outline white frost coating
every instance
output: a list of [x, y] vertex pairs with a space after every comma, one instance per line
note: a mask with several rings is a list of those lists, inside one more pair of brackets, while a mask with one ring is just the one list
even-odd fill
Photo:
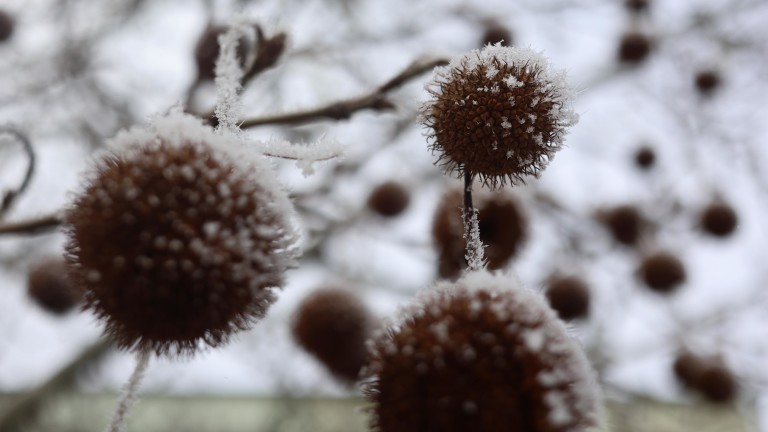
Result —
[[466, 257], [468, 264], [468, 270], [473, 271], [477, 271], [481, 270], [485, 267], [484, 258], [484, 246], [480, 237], [480, 231], [478, 217], [478, 210], [474, 207], [469, 218], [466, 217], [465, 210], [462, 208], [462, 217], [465, 222], [464, 231], [464, 237], [467, 243], [466, 252]]
[[241, 37], [246, 36], [251, 29], [242, 23], [233, 25], [224, 33], [219, 36], [218, 40], [220, 47], [219, 55], [215, 67], [215, 83], [217, 91], [217, 100], [215, 108], [215, 114], [218, 121], [217, 131], [226, 130], [232, 132], [237, 131], [240, 118], [240, 105], [239, 94], [244, 73], [237, 55], [237, 50]]
[[345, 146], [335, 140], [324, 137], [319, 138], [316, 142], [309, 144], [295, 144], [285, 140], [274, 139], [269, 141], [256, 143], [261, 150], [268, 155], [288, 159], [296, 160], [297, 166], [301, 169], [304, 176], [308, 176], [314, 173], [313, 162], [324, 161], [340, 157], [344, 152]]

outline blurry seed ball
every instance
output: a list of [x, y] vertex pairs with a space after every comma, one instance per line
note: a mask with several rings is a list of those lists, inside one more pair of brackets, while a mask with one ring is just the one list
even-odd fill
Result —
[[695, 388], [700, 380], [702, 373], [706, 366], [706, 362], [700, 357], [688, 351], [684, 351], [677, 354], [672, 366], [674, 375], [680, 383], [689, 388]]
[[721, 85], [721, 78], [719, 73], [714, 70], [702, 70], [695, 75], [694, 80], [694, 84], [699, 93], [706, 97], [710, 95]]
[[[228, 31], [230, 27], [219, 25], [208, 25], [199, 38], [194, 51], [196, 65], [197, 65], [198, 78], [202, 80], [213, 80], [215, 77], [215, 66], [220, 53], [219, 37]], [[252, 56], [254, 49], [253, 42], [243, 35], [238, 40], [237, 51], [237, 56], [240, 62], [240, 66], [246, 69], [250, 69], [249, 64], [253, 62]]]
[[348, 382], [355, 382], [365, 361], [366, 355], [366, 340], [370, 336], [372, 320], [368, 310], [359, 297], [349, 290], [338, 288], [323, 288], [312, 293], [302, 301], [294, 316], [292, 330], [294, 340], [303, 348], [318, 359], [336, 376]]
[[57, 257], [50, 257], [36, 262], [29, 270], [27, 280], [27, 293], [31, 299], [43, 309], [55, 315], [62, 315], [72, 310], [80, 301], [83, 293], [68, 281], [67, 274], [67, 267], [63, 258]]
[[685, 281], [686, 277], [685, 269], [681, 261], [675, 255], [665, 252], [659, 252], [646, 256], [643, 260], [640, 266], [639, 273], [645, 284], [652, 290], [662, 293], [670, 293], [677, 288]]
[[369, 345], [369, 363], [364, 371], [363, 390], [370, 402], [372, 430], [383, 432], [521, 431], [538, 432], [580, 431], [596, 424], [599, 397], [590, 366], [578, 345], [568, 334], [566, 328], [540, 295], [521, 287], [517, 281], [510, 277], [480, 271], [467, 274], [455, 282], [443, 282], [421, 294], [413, 304], [403, 310], [399, 321], [374, 337]]
[[704, 398], [713, 403], [725, 403], [733, 401], [736, 397], [738, 393], [738, 381], [731, 371], [724, 365], [716, 361], [711, 361], [702, 371], [697, 384], [696, 388]]
[[648, 35], [638, 32], [630, 32], [623, 35], [622, 36], [619, 42], [618, 53], [618, 60], [623, 63], [628, 64], [638, 64], [644, 61], [652, 51], [653, 43]]
[[650, 0], [625, 0], [624, 5], [627, 10], [632, 13], [640, 13], [648, 11], [650, 4]]
[[482, 38], [481, 46], [500, 44], [504, 46], [513, 46], [512, 34], [507, 28], [497, 23], [490, 23], [485, 28]]
[[4, 42], [8, 40], [12, 35], [14, 31], [15, 27], [15, 21], [13, 17], [6, 12], [0, 9], [0, 42]]
[[561, 146], [568, 127], [576, 123], [579, 117], [571, 108], [572, 92], [565, 82], [565, 73], [552, 71], [548, 60], [538, 53], [527, 48], [506, 47], [497, 43], [455, 58], [446, 66], [436, 68], [433, 79], [426, 87], [432, 98], [422, 105], [420, 121], [429, 128], [430, 149], [439, 155], [437, 163], [448, 173], [461, 178], [465, 172], [478, 176], [484, 185], [494, 189], [505, 185], [508, 180], [511, 184], [521, 183], [526, 175], [537, 176]]
[[601, 215], [602, 222], [609, 231], [614, 240], [619, 243], [630, 246], [636, 245], [640, 237], [643, 221], [641, 213], [635, 206], [629, 205], [623, 205], [604, 211]]
[[[510, 193], [478, 193], [474, 195], [475, 206], [478, 210], [478, 219], [481, 239], [485, 247], [485, 256], [489, 270], [501, 269], [521, 250], [527, 236], [528, 226], [527, 220], [518, 201]], [[435, 214], [432, 229], [433, 238], [438, 254], [438, 273], [441, 278], [455, 279], [467, 266], [466, 256], [466, 246], [461, 209], [463, 205], [463, 193], [461, 189], [450, 189], [442, 197]]]
[[546, 295], [550, 305], [558, 314], [561, 319], [566, 320], [572, 320], [585, 317], [589, 314], [590, 300], [590, 290], [581, 278], [573, 276], [558, 276], [552, 278], [548, 284]]
[[732, 234], [737, 227], [738, 223], [738, 217], [734, 209], [728, 204], [720, 202], [714, 202], [707, 206], [704, 210], [701, 215], [700, 225], [704, 232], [717, 237], [726, 237]]
[[136, 128], [120, 133], [109, 143], [110, 149], [97, 159], [65, 216], [68, 258], [71, 276], [85, 291], [85, 307], [106, 323], [106, 331], [125, 349], [152, 349], [158, 354], [193, 354], [201, 344], [214, 347], [225, 343], [234, 332], [248, 328], [263, 316], [275, 299], [274, 290], [283, 284], [285, 267], [293, 263], [295, 254], [293, 226], [288, 218], [292, 210], [286, 194], [274, 180], [271, 166], [260, 155], [252, 156], [239, 152], [240, 142], [230, 136], [217, 134], [192, 116], [174, 112], [156, 120], [150, 128]]
[[369, 208], [381, 216], [392, 217], [399, 215], [406, 209], [410, 201], [410, 193], [401, 183], [394, 181], [387, 181], [375, 187], [368, 199], [367, 204]]
[[643, 146], [638, 149], [635, 154], [634, 159], [635, 163], [637, 167], [643, 170], [647, 170], [653, 167], [656, 161], [656, 155], [653, 149], [647, 146]]

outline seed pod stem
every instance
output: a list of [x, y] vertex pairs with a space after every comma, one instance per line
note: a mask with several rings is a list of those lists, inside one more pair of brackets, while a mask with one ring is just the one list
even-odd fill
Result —
[[464, 171], [464, 206], [463, 210], [464, 232], [464, 237], [466, 240], [466, 256], [469, 271], [478, 271], [483, 269], [485, 265], [484, 260], [484, 247], [480, 235], [478, 212], [473, 206], [472, 193], [472, 187], [474, 175], [468, 171]]
[[117, 406], [111, 423], [106, 432], [125, 432], [125, 423], [137, 398], [136, 394], [143, 378], [149, 362], [151, 350], [147, 348], [140, 350], [137, 354], [137, 363], [135, 368], [124, 388], [120, 399]]

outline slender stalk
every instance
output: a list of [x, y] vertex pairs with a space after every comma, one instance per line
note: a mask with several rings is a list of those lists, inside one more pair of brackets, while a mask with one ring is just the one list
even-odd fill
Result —
[[467, 171], [464, 171], [464, 206], [463, 210], [464, 236], [466, 240], [466, 253], [465, 257], [468, 263], [468, 267], [469, 271], [476, 271], [481, 270], [485, 267], [484, 256], [484, 246], [480, 237], [480, 233], [478, 217], [478, 211], [473, 207], [472, 192], [472, 187], [474, 175]]
[[137, 353], [137, 364], [132, 374], [124, 388], [113, 417], [112, 422], [106, 432], [125, 432], [125, 424], [131, 410], [137, 399], [136, 395], [141, 382], [148, 365], [151, 352], [147, 349], [143, 349]]

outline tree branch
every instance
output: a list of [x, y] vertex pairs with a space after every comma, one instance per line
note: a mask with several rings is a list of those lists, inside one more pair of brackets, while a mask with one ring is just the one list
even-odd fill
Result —
[[58, 227], [62, 222], [61, 218], [59, 214], [53, 214], [33, 219], [29, 219], [10, 223], [0, 224], [0, 235], [7, 234], [14, 234], [35, 235]]
[[36, 164], [36, 156], [31, 144], [27, 136], [16, 129], [12, 127], [2, 127], [0, 130], [0, 135], [11, 135], [15, 140], [21, 144], [27, 156], [28, 162], [27, 169], [20, 185], [16, 189], [5, 192], [0, 203], [0, 220], [8, 212], [13, 205], [16, 199], [25, 192], [31, 182], [32, 177], [34, 173]]

